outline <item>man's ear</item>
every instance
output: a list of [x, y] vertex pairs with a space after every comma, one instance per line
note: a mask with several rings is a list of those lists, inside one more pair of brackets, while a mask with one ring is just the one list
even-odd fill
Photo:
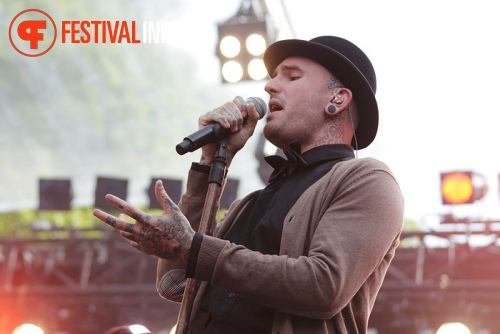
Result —
[[324, 110], [327, 116], [334, 116], [338, 114], [344, 110], [348, 106], [352, 100], [352, 93], [349, 89], [345, 88], [335, 88], [332, 92], [330, 104], [326, 105]]

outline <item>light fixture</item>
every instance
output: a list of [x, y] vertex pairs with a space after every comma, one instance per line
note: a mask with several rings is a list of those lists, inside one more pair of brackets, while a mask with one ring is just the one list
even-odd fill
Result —
[[240, 53], [241, 49], [241, 44], [239, 40], [235, 37], [230, 35], [223, 37], [219, 44], [221, 54], [227, 58], [231, 58], [235, 57]]
[[128, 327], [130, 331], [133, 334], [144, 334], [151, 333], [151, 331], [149, 329], [142, 325], [138, 324], [133, 324]]
[[487, 187], [485, 179], [480, 175], [471, 171], [452, 171], [454, 172], [441, 173], [441, 187], [442, 203], [450, 205], [470, 204], [484, 197], [487, 191]]
[[258, 34], [251, 34], [246, 40], [246, 41], [245, 45], [249, 53], [254, 56], [262, 56], [267, 46], [266, 40], [265, 39], [262, 35]]
[[44, 334], [44, 331], [39, 327], [31, 323], [26, 323], [19, 326], [14, 329], [13, 334]]
[[267, 75], [267, 71], [265, 67], [265, 65], [262, 59], [254, 59], [249, 62], [247, 71], [250, 78], [257, 81], [259, 80], [263, 80]]
[[222, 74], [224, 81], [229, 83], [233, 83], [237, 82], [241, 80], [243, 76], [243, 69], [240, 63], [236, 61], [228, 61], [223, 64], [222, 69]]
[[439, 327], [439, 328], [436, 333], [437, 334], [471, 334], [470, 330], [463, 324], [459, 322], [453, 322], [449, 323], [445, 323]]
[[218, 25], [219, 41], [217, 45], [216, 54], [221, 62], [221, 68], [222, 82], [227, 83], [235, 83], [240, 81], [253, 80], [263, 80], [268, 75], [262, 60], [264, 52], [269, 44], [274, 41], [274, 30], [272, 26], [269, 22], [267, 9], [262, 1], [250, 0], [243, 0], [237, 13], [232, 17]]

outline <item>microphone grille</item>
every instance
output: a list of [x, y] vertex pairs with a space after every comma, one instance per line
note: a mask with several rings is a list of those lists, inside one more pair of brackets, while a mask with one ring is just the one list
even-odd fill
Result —
[[264, 100], [258, 97], [250, 97], [246, 100], [247, 104], [252, 103], [254, 103], [256, 110], [259, 114], [260, 115], [259, 119], [261, 119], [267, 114], [268, 110], [267, 104], [264, 101]]

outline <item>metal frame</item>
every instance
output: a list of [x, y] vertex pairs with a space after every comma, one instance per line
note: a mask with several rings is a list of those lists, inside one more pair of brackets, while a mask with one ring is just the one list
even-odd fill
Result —
[[[0, 327], [0, 332], [8, 332], [6, 328], [13, 321], [13, 313], [20, 319], [23, 314], [45, 321], [47, 327], [61, 331], [70, 326], [72, 334], [95, 332], [103, 332], [114, 325], [139, 321], [155, 330], [172, 328], [176, 321], [180, 306], [160, 298], [156, 291], [156, 258], [136, 251], [115, 231], [102, 229], [93, 231], [100, 236], [93, 238], [82, 237], [82, 229], [67, 233], [64, 238], [28, 239], [0, 239]], [[406, 232], [401, 235], [402, 245], [413, 244], [414, 247], [399, 248], [389, 269], [373, 310], [370, 322], [370, 328], [377, 328], [379, 333], [418, 333], [426, 329], [435, 329], [446, 320], [467, 321], [470, 327], [478, 329], [500, 329], [500, 251], [499, 245], [500, 231], [479, 232]], [[488, 246], [475, 248], [467, 244], [451, 243], [458, 235], [491, 235], [492, 241]], [[425, 240], [430, 236], [450, 240], [451, 246], [446, 248], [429, 247]]]

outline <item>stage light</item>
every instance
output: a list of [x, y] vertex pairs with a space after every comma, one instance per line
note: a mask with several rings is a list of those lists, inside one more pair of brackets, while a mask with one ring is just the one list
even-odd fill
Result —
[[221, 52], [225, 57], [232, 58], [236, 56], [240, 53], [241, 49], [241, 45], [239, 40], [236, 37], [232, 36], [226, 36], [221, 40], [220, 45], [220, 50]]
[[438, 332], [437, 330], [436, 334], [471, 334], [470, 330], [463, 324], [459, 322], [455, 322], [451, 323], [445, 323], [439, 327]]
[[455, 171], [453, 172], [441, 173], [441, 185], [442, 203], [445, 204], [452, 205], [469, 204], [483, 198], [487, 191], [485, 179], [480, 175], [470, 171]]
[[30, 323], [25, 323], [27, 324], [23, 324], [15, 328], [15, 329], [13, 332], [13, 334], [44, 334], [44, 331], [39, 327], [35, 325]]
[[239, 62], [233, 61], [229, 61], [225, 63], [224, 63], [222, 67], [222, 74], [224, 81], [228, 82], [229, 83], [233, 83], [237, 82], [241, 80], [243, 76], [243, 69]]
[[255, 56], [262, 56], [267, 46], [266, 40], [265, 39], [262, 35], [258, 34], [251, 34], [246, 40], [246, 47], [249, 53]]
[[251, 60], [248, 66], [248, 73], [250, 77], [254, 80], [258, 81], [259, 80], [263, 80], [267, 75], [267, 71], [265, 67], [265, 65], [262, 59], [255, 59]]
[[133, 333], [131, 334], [144, 334], [151, 333], [151, 331], [149, 329], [142, 325], [136, 324], [134, 324], [129, 326], [129, 330]]
[[256, 11], [253, 0], [243, 0], [240, 8], [236, 14], [224, 22], [218, 25], [219, 42], [216, 50], [216, 54], [221, 62], [221, 66], [222, 82], [231, 83], [248, 80], [262, 80], [268, 75], [261, 57], [269, 44], [274, 41], [274, 30], [272, 26], [268, 21], [266, 8], [260, 7]]

